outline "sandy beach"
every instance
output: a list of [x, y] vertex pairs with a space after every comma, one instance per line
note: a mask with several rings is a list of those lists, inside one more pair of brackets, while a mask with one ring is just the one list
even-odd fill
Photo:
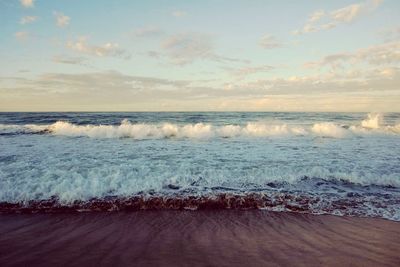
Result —
[[47, 214], [0, 214], [0, 266], [199, 266], [399, 266], [400, 262], [400, 223], [381, 219], [330, 216], [258, 211], [234, 211], [221, 210], [217, 211], [171, 211], [107, 212]]
[[209, 0], [195, 1], [173, 0], [132, 1], [0, 0], [0, 267], [130, 267], [265, 266], [400, 267], [400, 0], [327, 0], [323, 1]]

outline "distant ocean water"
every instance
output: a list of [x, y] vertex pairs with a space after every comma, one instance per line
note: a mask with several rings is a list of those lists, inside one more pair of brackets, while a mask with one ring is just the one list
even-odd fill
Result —
[[70, 211], [162, 209], [203, 209], [212, 208], [235, 209], [258, 209], [307, 213], [378, 217], [400, 221], [400, 113], [377, 114], [355, 113], [223, 113], [205, 112], [201, 113], [0, 113], [0, 212], [47, 212]]

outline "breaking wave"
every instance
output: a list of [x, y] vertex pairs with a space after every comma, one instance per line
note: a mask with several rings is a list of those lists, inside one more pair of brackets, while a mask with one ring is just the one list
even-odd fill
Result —
[[[400, 221], [400, 199], [399, 136], [400, 132], [399, 115], [388, 114], [386, 119], [380, 114], [369, 114], [365, 119], [353, 114], [283, 114], [280, 121], [262, 121], [266, 114], [212, 114], [213, 118], [197, 114], [135, 114], [65, 114], [61, 116], [13, 114], [12, 120], [4, 117], [2, 121], [22, 124], [0, 124], [0, 212], [62, 212], [173, 209], [260, 209], [308, 213], [379, 217]], [[124, 117], [128, 117], [133, 121], [125, 120], [118, 124], [114, 124]], [[62, 121], [64, 117], [72, 121]]]
[[180, 138], [205, 139], [214, 138], [255, 137], [274, 137], [297, 136], [315, 136], [337, 138], [341, 138], [374, 134], [396, 135], [400, 134], [400, 124], [382, 126], [383, 115], [379, 114], [369, 114], [367, 118], [357, 125], [342, 125], [331, 122], [324, 122], [316, 123], [310, 126], [306, 125], [291, 125], [283, 123], [249, 122], [243, 125], [214, 125], [205, 123], [187, 124], [182, 125], [170, 123], [160, 123], [156, 124], [140, 123], [132, 123], [128, 120], [124, 119], [119, 125], [101, 125], [89, 124], [83, 125], [75, 124], [65, 121], [58, 121], [49, 125], [37, 125], [33, 124], [19, 125], [12, 125], [0, 124], [0, 134], [22, 134], [37, 133], [76, 137], [105, 138], [122, 138], [145, 139]]
[[317, 214], [329, 214], [343, 216], [377, 217], [400, 221], [400, 209], [399, 211], [400, 199], [396, 196], [391, 196], [390, 194], [374, 196], [356, 193], [348, 193], [341, 197], [324, 194], [317, 195], [303, 192], [304, 193], [273, 192], [217, 192], [214, 194], [198, 195], [184, 194], [166, 194], [162, 195], [153, 193], [136, 195], [128, 197], [120, 197], [112, 196], [104, 198], [94, 198], [87, 201], [78, 200], [68, 203], [60, 201], [55, 197], [43, 200], [32, 200], [24, 202], [8, 203], [10, 202], [0, 202], [0, 213], [46, 213], [69, 212], [110, 211], [166, 210], [193, 210], [216, 209], [235, 209], [239, 210], [258, 209], [271, 211], [304, 213]]

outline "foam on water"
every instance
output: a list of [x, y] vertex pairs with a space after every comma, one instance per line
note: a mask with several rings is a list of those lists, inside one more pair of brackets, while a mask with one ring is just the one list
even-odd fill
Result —
[[331, 122], [324, 122], [322, 123], [317, 123], [313, 125], [311, 129], [314, 134], [321, 136], [336, 138], [341, 138], [346, 136], [349, 135], [349, 131], [340, 126], [335, 124]]
[[33, 124], [19, 125], [10, 125], [0, 124], [0, 133], [10, 133], [14, 132], [31, 133], [49, 133], [54, 135], [69, 136], [84, 136], [94, 138], [123, 138], [146, 139], [179, 138], [184, 138], [203, 139], [220, 137], [224, 138], [243, 137], [275, 137], [304, 136], [309, 135], [325, 137], [338, 138], [376, 134], [400, 134], [400, 124], [381, 126], [382, 114], [368, 114], [368, 118], [355, 125], [342, 125], [332, 122], [323, 122], [315, 123], [311, 126], [305, 125], [289, 125], [285, 123], [261, 122], [251, 122], [241, 125], [214, 125], [206, 123], [186, 124], [182, 125], [170, 123], [160, 123], [156, 124], [140, 123], [132, 123], [126, 119], [122, 120], [119, 125], [97, 125], [93, 124], [79, 125], [64, 121], [58, 121], [49, 125], [37, 125]]
[[382, 115], [369, 115], [365, 120], [343, 119], [348, 117], [327, 115], [325, 120], [293, 118], [289, 120], [265, 120], [247, 115], [247, 120], [238, 120], [238, 114], [223, 120], [203, 121], [163, 119], [143, 122], [124, 119], [120, 124], [101, 124], [86, 119], [82, 122], [74, 123], [58, 119], [53, 123], [20, 123], [0, 124], [0, 211], [19, 210], [26, 208], [52, 210], [60, 208], [77, 210], [96, 209], [103, 205], [104, 209], [144, 209], [158, 207], [179, 209], [208, 207], [237, 208], [258, 208], [272, 210], [284, 210], [345, 215], [383, 217], [393, 220], [400, 220], [400, 125], [394, 116], [390, 124], [386, 124]]
[[368, 114], [368, 118], [364, 120], [361, 122], [361, 126], [365, 128], [376, 129], [380, 128], [380, 127], [382, 120], [382, 114], [378, 114], [380, 113], [376, 114]]

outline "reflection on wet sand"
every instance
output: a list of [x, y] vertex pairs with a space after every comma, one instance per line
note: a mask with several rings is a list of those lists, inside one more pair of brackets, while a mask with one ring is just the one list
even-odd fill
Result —
[[0, 266], [60, 266], [195, 266], [349, 266], [399, 266], [400, 262], [400, 223], [380, 219], [326, 216], [317, 216], [302, 214], [269, 212], [253, 210], [249, 211], [209, 210], [205, 211], [158, 211], [43, 214], [0, 214]]

